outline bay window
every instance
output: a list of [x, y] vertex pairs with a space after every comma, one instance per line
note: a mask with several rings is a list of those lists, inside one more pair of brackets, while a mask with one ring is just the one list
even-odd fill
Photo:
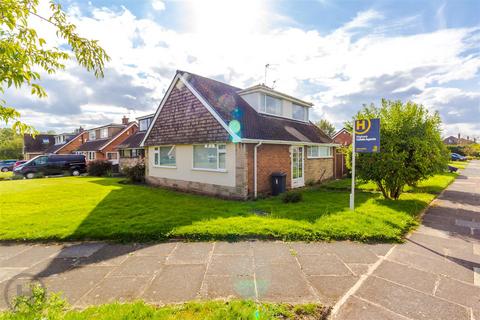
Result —
[[226, 144], [207, 144], [205, 145], [193, 145], [193, 169], [219, 170], [226, 170]]
[[154, 166], [165, 167], [176, 167], [176, 159], [175, 146], [163, 146], [159, 147], [155, 147], [154, 150]]
[[331, 147], [321, 146], [309, 146], [307, 149], [307, 157], [310, 158], [327, 158], [332, 157], [331, 151]]

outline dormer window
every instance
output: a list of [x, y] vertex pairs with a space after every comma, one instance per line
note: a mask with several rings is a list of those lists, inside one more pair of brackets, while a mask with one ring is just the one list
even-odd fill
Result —
[[147, 131], [148, 128], [152, 120], [152, 118], [145, 118], [147, 119], [143, 119], [139, 120], [139, 131]]
[[308, 121], [308, 109], [305, 107], [295, 104], [293, 104], [292, 107], [292, 118], [296, 120], [304, 121]]
[[109, 137], [108, 136], [108, 128], [103, 128], [101, 129], [100, 130], [100, 137], [101, 139]]
[[96, 139], [96, 135], [95, 130], [91, 130], [90, 132], [89, 130], [89, 140], [94, 140]]
[[282, 116], [283, 112], [282, 105], [282, 100], [265, 94], [261, 94], [261, 99], [260, 112], [266, 113], [274, 115]]

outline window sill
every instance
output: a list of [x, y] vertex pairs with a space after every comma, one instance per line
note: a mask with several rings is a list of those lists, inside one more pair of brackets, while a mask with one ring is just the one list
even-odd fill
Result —
[[333, 156], [327, 156], [311, 157], [307, 156], [307, 159], [333, 159]]
[[228, 171], [225, 169], [215, 169], [199, 168], [192, 168], [193, 171], [199, 171], [214, 172], [225, 173]]
[[164, 168], [171, 169], [175, 169], [178, 167], [174, 166], [158, 165], [153, 165], [153, 167], [158, 168]]

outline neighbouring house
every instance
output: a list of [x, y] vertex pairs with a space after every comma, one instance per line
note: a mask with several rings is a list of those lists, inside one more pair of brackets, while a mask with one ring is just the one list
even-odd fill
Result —
[[122, 124], [114, 124], [114, 123], [87, 130], [86, 142], [84, 143], [76, 149], [75, 153], [85, 155], [87, 162], [95, 160], [109, 160], [113, 165], [117, 165], [119, 162], [119, 157], [117, 149], [117, 146], [130, 136], [136, 133], [138, 126], [135, 122], [129, 122], [127, 117], [123, 117]]
[[467, 138], [462, 138], [459, 132], [458, 137], [450, 136], [446, 138], [443, 140], [444, 144], [449, 145], [465, 145], [472, 144], [476, 143], [476, 139], [471, 140], [468, 135]]
[[352, 135], [346, 128], [342, 128], [342, 129], [336, 132], [332, 137], [335, 143], [339, 144], [343, 146], [348, 146], [352, 144]]
[[39, 155], [44, 155], [47, 149], [55, 144], [55, 134], [38, 134], [34, 136], [29, 134], [25, 134], [24, 139], [23, 156], [25, 160], [29, 160]]
[[145, 154], [144, 149], [141, 144], [150, 125], [153, 119], [154, 114], [143, 116], [137, 118], [138, 124], [138, 131], [134, 134], [130, 136], [117, 146], [117, 148], [119, 155], [119, 163], [120, 169], [133, 166], [138, 163], [144, 160]]
[[88, 134], [81, 126], [78, 130], [77, 128], [74, 133], [63, 133], [55, 135], [55, 144], [51, 146], [45, 150], [45, 154], [70, 154], [75, 152], [81, 145], [87, 141]]
[[[348, 173], [348, 169], [346, 163], [346, 156], [342, 148], [337, 148], [335, 155], [335, 178], [342, 178]], [[334, 142], [342, 146], [347, 147], [352, 144], [352, 135], [346, 128], [342, 128], [342, 129], [336, 132], [332, 137]]]
[[264, 85], [258, 85], [244, 90], [230, 85], [183, 71], [177, 72], [158, 108], [141, 145], [145, 147], [146, 163], [146, 180], [149, 184], [230, 198], [244, 199], [270, 193], [271, 189], [271, 174], [278, 172], [286, 173], [286, 187], [290, 189], [304, 186], [306, 183], [323, 181], [334, 177], [334, 156], [336, 143], [308, 119], [312, 104], [274, 90]]

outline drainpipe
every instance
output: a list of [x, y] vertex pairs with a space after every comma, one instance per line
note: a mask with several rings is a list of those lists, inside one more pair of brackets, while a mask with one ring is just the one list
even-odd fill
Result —
[[257, 150], [262, 144], [262, 142], [260, 142], [254, 146], [254, 197], [256, 200], [257, 196]]

